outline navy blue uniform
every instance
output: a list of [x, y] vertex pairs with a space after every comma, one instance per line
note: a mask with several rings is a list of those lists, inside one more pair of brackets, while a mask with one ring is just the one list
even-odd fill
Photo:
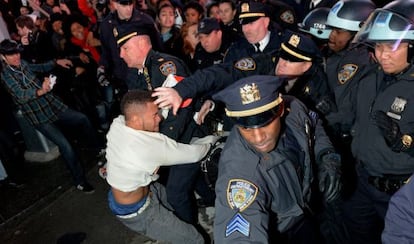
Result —
[[353, 137], [352, 146], [352, 152], [359, 164], [357, 168], [358, 176], [358, 185], [356, 191], [345, 205], [346, 217], [349, 223], [351, 234], [359, 243], [366, 243], [379, 242], [382, 221], [385, 215], [391, 195], [414, 171], [414, 165], [413, 148], [403, 151], [394, 151], [386, 142], [380, 128], [374, 123], [373, 114], [378, 111], [386, 113], [399, 127], [402, 134], [414, 135], [414, 96], [412, 92], [414, 84], [414, 69], [411, 65], [406, 71], [394, 76], [385, 75], [377, 65], [372, 65], [365, 76], [359, 83], [357, 97], [356, 117], [352, 132]]
[[[254, 48], [253, 44], [249, 43], [246, 38], [243, 37], [232, 43], [224, 59], [225, 64], [226, 63], [231, 63], [244, 57], [252, 56], [256, 51], [255, 46]], [[270, 53], [279, 50], [282, 41], [282, 33], [275, 30], [270, 31], [270, 37], [269, 42], [266, 46], [262, 51], [262, 53]]]
[[361, 47], [359, 48], [345, 49], [328, 57], [326, 61], [326, 72], [330, 89], [333, 91], [337, 110], [332, 112], [326, 116], [329, 125], [334, 128], [336, 135], [346, 134], [349, 135], [349, 131], [354, 121], [355, 107], [355, 100], [358, 84], [363, 74], [361, 71], [365, 65], [371, 64], [371, 57], [366, 47]]
[[[288, 232], [304, 221], [306, 212], [310, 201], [312, 180], [314, 176], [312, 171], [313, 155], [319, 155], [333, 147], [321, 126], [314, 117], [309, 116], [307, 108], [298, 100], [290, 96], [283, 96], [287, 110], [283, 122], [283, 128], [276, 148], [268, 153], [261, 154], [254, 150], [242, 137], [236, 127], [230, 133], [220, 159], [218, 179], [216, 185], [216, 212], [214, 234], [216, 243], [272, 243], [275, 234]], [[310, 240], [311, 236], [301, 236]], [[314, 144], [308, 144], [315, 139]]]
[[128, 20], [120, 20], [116, 12], [112, 12], [107, 16], [104, 19], [100, 24], [100, 39], [102, 44], [101, 47], [101, 56], [99, 64], [105, 67], [108, 78], [113, 78], [110, 80], [114, 80], [120, 83], [119, 85], [125, 85], [121, 83], [126, 79], [128, 72], [128, 68], [126, 64], [120, 56], [119, 48], [117, 44], [116, 40], [114, 36], [114, 28], [128, 23], [137, 21], [141, 23], [143, 27], [150, 29], [150, 36], [152, 45], [155, 50], [162, 50], [162, 44], [158, 30], [156, 29], [154, 20], [150, 16], [139, 10], [133, 9], [132, 17]]
[[[278, 59], [277, 52], [269, 54], [255, 54], [251, 57], [242, 58], [236, 61], [231, 64], [227, 63], [213, 66], [196, 72], [191, 76], [181, 82], [174, 87], [178, 92], [182, 98], [191, 98], [204, 93], [220, 90], [237, 80], [253, 75], [275, 75], [275, 67]], [[330, 92], [326, 78], [321, 66], [314, 63], [309, 70], [305, 72], [302, 76], [298, 78], [294, 85], [287, 93], [298, 98], [303, 102], [311, 109], [315, 109], [315, 106], [321, 98]]]

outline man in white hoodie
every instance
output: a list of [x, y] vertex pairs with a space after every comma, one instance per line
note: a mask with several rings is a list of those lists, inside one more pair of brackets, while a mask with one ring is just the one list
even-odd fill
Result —
[[159, 126], [161, 119], [158, 107], [154, 103], [150, 91], [131, 90], [123, 98], [121, 102], [121, 115], [114, 119], [107, 136], [107, 147], [106, 152], [107, 162], [107, 182], [112, 186], [108, 194], [109, 207], [121, 222], [132, 230], [156, 240], [167, 241], [174, 243], [204, 243], [203, 237], [192, 225], [188, 224], [176, 217], [166, 199], [165, 188], [160, 184], [155, 182], [158, 178], [157, 172], [160, 166], [165, 165], [181, 164], [200, 161], [205, 157], [216, 138], [210, 136], [196, 140], [193, 145], [179, 143], [160, 133]]

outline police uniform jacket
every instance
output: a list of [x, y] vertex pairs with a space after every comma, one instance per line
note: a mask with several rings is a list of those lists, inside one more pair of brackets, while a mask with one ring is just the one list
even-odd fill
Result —
[[357, 98], [356, 120], [352, 132], [353, 137], [352, 146], [352, 150], [353, 154], [371, 176], [383, 176], [383, 174], [409, 175], [414, 172], [414, 158], [412, 153], [402, 152], [395, 152], [387, 145], [383, 136], [380, 130], [372, 121], [372, 113], [379, 110], [384, 112], [394, 120], [399, 126], [402, 134], [414, 135], [414, 68], [412, 66], [406, 71], [393, 77], [387, 82], [384, 81], [384, 72], [376, 65], [372, 65], [369, 70], [368, 75], [362, 79], [359, 83]]
[[198, 70], [189, 77], [185, 79], [174, 87], [182, 98], [192, 98], [199, 95], [220, 90], [237, 80], [248, 76], [257, 74], [268, 75], [274, 75], [274, 68], [275, 62], [271, 53], [265, 54], [261, 53], [259, 54], [255, 54], [250, 57], [242, 58], [234, 62], [214, 65], [201, 70]]
[[[216, 183], [216, 200], [215, 204], [216, 212], [214, 227], [214, 233], [215, 243], [268, 243], [270, 233], [285, 232], [302, 219], [311, 194], [310, 186], [313, 179], [312, 168], [313, 159], [312, 155], [319, 155], [328, 149], [333, 148], [316, 118], [310, 115], [305, 105], [298, 100], [290, 96], [284, 96], [287, 115], [282, 118], [284, 125], [276, 148], [269, 153], [261, 154], [254, 150], [242, 137], [235, 126], [230, 134], [220, 158], [218, 179]], [[314, 146], [309, 144], [314, 135], [316, 139]], [[268, 226], [276, 226], [276, 230]]]
[[126, 64], [120, 56], [119, 48], [117, 44], [116, 40], [114, 36], [115, 27], [134, 21], [141, 22], [144, 27], [151, 29], [151, 42], [154, 50], [162, 50], [162, 43], [159, 34], [158, 30], [156, 28], [154, 21], [150, 16], [139, 10], [133, 9], [132, 17], [128, 20], [120, 20], [116, 12], [112, 12], [106, 16], [102, 22], [101, 21], [99, 32], [100, 30], [101, 50], [101, 56], [99, 64], [105, 67], [107, 72], [109, 76], [116, 79], [120, 81], [125, 80], [128, 69]]
[[[216, 65], [198, 71], [188, 78], [174, 87], [178, 92], [182, 98], [192, 98], [198, 95], [222, 89], [228, 85], [239, 79], [253, 75], [275, 75], [275, 68], [278, 58], [278, 52], [276, 52], [264, 54], [265, 53], [254, 54], [250, 57], [244, 57], [230, 64], [228, 63]], [[292, 88], [287, 94], [292, 95], [298, 98], [310, 108], [313, 109], [323, 96], [327, 95], [330, 91], [325, 73], [320, 65], [313, 64], [309, 70], [301, 77], [296, 82]]]
[[[212, 53], [207, 52], [201, 45], [200, 43], [196, 45], [196, 50], [194, 56], [194, 60], [196, 63], [196, 69], [203, 69], [208, 67], [214, 64], [218, 64], [223, 63], [223, 60], [231, 43], [227, 40], [223, 38], [222, 43], [219, 49], [219, 50], [216, 51]], [[223, 35], [224, 37], [224, 32]]]
[[320, 64], [313, 63], [309, 70], [305, 72], [302, 76], [298, 77], [293, 86], [293, 87], [285, 93], [294, 96], [300, 100], [310, 109], [317, 111], [315, 107], [318, 102], [324, 97], [329, 95], [331, 93], [330, 90], [325, 72]]
[[[148, 90], [148, 84], [153, 88], [161, 87], [163, 83], [169, 74], [185, 77], [190, 75], [190, 71], [183, 61], [173, 56], [152, 50], [150, 50], [146, 58], [143, 71], [138, 72], [138, 70], [134, 68], [129, 69], [128, 79], [126, 82], [129, 90], [136, 89]], [[177, 116], [174, 116], [170, 113], [167, 119], [163, 120], [160, 125], [160, 132], [178, 141], [186, 143], [190, 141], [191, 135], [184, 132], [188, 123], [191, 119], [192, 108], [190, 107], [179, 109]]]
[[330, 88], [334, 94], [337, 111], [329, 113], [326, 117], [329, 127], [339, 123], [338, 131], [335, 133], [349, 133], [350, 128], [353, 124], [355, 111], [355, 98], [357, 90], [357, 86], [361, 78], [364, 74], [362, 71], [364, 65], [367, 65], [371, 63], [370, 55], [366, 47], [362, 47], [358, 48], [354, 48], [345, 50], [333, 54], [327, 58], [326, 72]]
[[[243, 37], [236, 41], [232, 43], [224, 59], [224, 62], [230, 62], [230, 63], [240, 59], [244, 57], [252, 56], [256, 52], [255, 48], [252, 44], [248, 42], [246, 38]], [[266, 46], [262, 51], [262, 53], [269, 53], [274, 51], [279, 50], [281, 43], [282, 37], [282, 33], [279, 32], [275, 30], [272, 30], [270, 34], [270, 38], [269, 42]]]

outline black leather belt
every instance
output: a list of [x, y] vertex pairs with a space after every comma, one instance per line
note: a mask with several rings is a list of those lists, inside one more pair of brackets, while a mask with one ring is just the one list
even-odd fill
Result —
[[408, 179], [409, 179], [410, 175], [384, 175], [383, 177], [371, 176], [368, 177], [368, 182], [381, 192], [384, 192], [391, 195], [395, 193], [397, 191], [405, 184], [406, 184]]

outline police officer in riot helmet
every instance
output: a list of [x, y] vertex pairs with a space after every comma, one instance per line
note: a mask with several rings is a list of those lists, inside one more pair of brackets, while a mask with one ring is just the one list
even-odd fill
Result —
[[357, 160], [358, 184], [357, 189], [345, 206], [346, 217], [351, 233], [355, 239], [355, 243], [380, 243], [380, 234], [382, 230], [383, 221], [388, 205], [390, 197], [403, 185], [414, 171], [414, 146], [413, 142], [414, 130], [413, 96], [414, 82], [413, 75], [414, 71], [413, 64], [414, 18], [414, 0], [396, 0], [377, 10], [372, 14], [365, 25], [356, 36], [355, 40], [359, 43], [372, 44], [378, 64], [373, 64], [366, 68], [365, 74], [359, 83], [356, 106], [356, 118], [353, 130], [352, 152]]
[[298, 23], [298, 30], [309, 35], [322, 50], [326, 48], [332, 28], [326, 24], [328, 16], [330, 9], [325, 7], [321, 7], [313, 10], [308, 13], [305, 17], [301, 23]]

